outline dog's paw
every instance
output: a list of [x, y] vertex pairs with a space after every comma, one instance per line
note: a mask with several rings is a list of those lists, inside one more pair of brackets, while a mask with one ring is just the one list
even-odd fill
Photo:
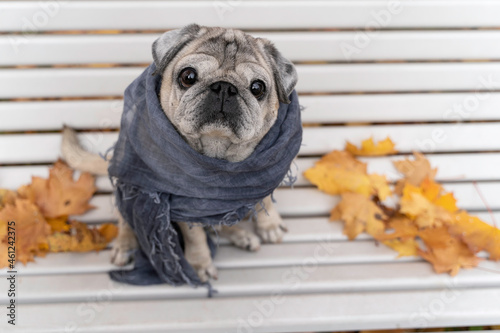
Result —
[[216, 281], [218, 277], [218, 273], [217, 269], [211, 260], [210, 261], [210, 262], [203, 265], [193, 266], [193, 267], [196, 271], [198, 276], [202, 282], [206, 282], [210, 279], [215, 279]]
[[227, 236], [231, 243], [239, 248], [244, 249], [250, 251], [256, 251], [260, 249], [261, 243], [259, 237], [251, 231], [243, 229], [238, 229], [237, 231], [232, 233]]
[[115, 243], [112, 248], [111, 253], [111, 263], [117, 266], [124, 266], [132, 262], [134, 249], [132, 249], [125, 247], [121, 246], [117, 243]]
[[282, 240], [284, 235], [288, 230], [284, 222], [279, 214], [273, 212], [270, 214], [259, 214], [256, 225], [256, 231], [264, 243], [280, 243]]
[[196, 272], [202, 282], [206, 282], [210, 279], [217, 279], [217, 269], [214, 264], [212, 260], [208, 246], [204, 247], [200, 246], [188, 246], [185, 251], [185, 257], [188, 262], [193, 268]]

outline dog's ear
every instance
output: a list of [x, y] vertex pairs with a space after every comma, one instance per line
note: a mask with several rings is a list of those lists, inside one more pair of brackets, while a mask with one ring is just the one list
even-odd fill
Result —
[[269, 40], [262, 38], [257, 39], [263, 43], [264, 52], [268, 57], [273, 73], [274, 78], [277, 86], [277, 93], [280, 102], [288, 104], [290, 103], [289, 96], [295, 87], [298, 79], [297, 73], [295, 67], [290, 60], [286, 59]]
[[152, 46], [152, 51], [154, 62], [156, 66], [156, 69], [153, 75], [162, 74], [168, 64], [182, 48], [195, 38], [197, 37], [201, 29], [201, 27], [196, 24], [191, 24], [183, 28], [169, 31], [165, 33], [157, 39], [155, 41]]

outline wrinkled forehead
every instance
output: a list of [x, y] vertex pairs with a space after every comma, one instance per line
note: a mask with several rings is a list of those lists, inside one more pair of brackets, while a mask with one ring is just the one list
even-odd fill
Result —
[[216, 28], [209, 31], [196, 42], [191, 49], [192, 53], [207, 55], [215, 58], [221, 66], [220, 69], [228, 69], [235, 68], [238, 64], [245, 63], [252, 63], [267, 68], [267, 65], [258, 45], [256, 39], [238, 30]]

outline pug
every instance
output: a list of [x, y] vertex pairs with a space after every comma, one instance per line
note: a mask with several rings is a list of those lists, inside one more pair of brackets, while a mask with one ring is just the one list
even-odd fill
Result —
[[[156, 69], [162, 78], [159, 96], [161, 106], [165, 114], [187, 143], [198, 152], [210, 157], [235, 162], [243, 161], [251, 155], [257, 145], [273, 125], [277, 117], [280, 102], [289, 103], [288, 97], [297, 83], [297, 75], [294, 65], [281, 54], [270, 41], [263, 38], [255, 38], [239, 30], [216, 27], [203, 27], [193, 24], [180, 29], [166, 32], [154, 42], [152, 49]], [[270, 243], [280, 242], [287, 229], [269, 196], [262, 201], [266, 209], [257, 209], [257, 214], [253, 216], [256, 234], [237, 225], [218, 227], [218, 232], [236, 246], [251, 251], [259, 250], [261, 242]], [[189, 226], [185, 223], [179, 223], [185, 243], [185, 257], [196, 271], [201, 281], [217, 277], [217, 270], [212, 261], [204, 230], [200, 225]], [[61, 150], [63, 159], [73, 168], [99, 175], [107, 174], [107, 162], [82, 148], [73, 129], [64, 128]], [[111, 262], [121, 267], [131, 261], [131, 253], [138, 245], [132, 230], [120, 215], [118, 236], [113, 245]]]

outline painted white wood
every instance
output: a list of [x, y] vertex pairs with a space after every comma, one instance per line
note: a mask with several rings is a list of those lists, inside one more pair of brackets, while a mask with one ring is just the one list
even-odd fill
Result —
[[406, 2], [388, 3], [384, 1], [289, 1], [285, 7], [283, 1], [239, 1], [229, 2], [197, 1], [85, 1], [55, 2], [55, 8], [44, 10], [37, 1], [5, 1], [0, 4], [0, 31], [38, 31], [57, 30], [120, 29], [131, 30], [176, 28], [194, 22], [205, 25], [246, 28], [269, 29], [340, 28], [408, 28], [493, 27], [498, 26], [498, 16], [500, 16], [500, 4], [493, 0], [444, 0], [439, 1], [421, 0]]
[[[482, 63], [403, 63], [381, 64], [342, 64], [320, 65], [297, 65], [297, 69], [300, 79], [297, 86], [297, 91], [304, 93], [358, 92], [429, 91], [436, 91], [477, 90], [486, 91], [500, 88], [500, 63], [492, 62]], [[143, 71], [143, 67], [126, 67], [122, 68], [49, 68], [27, 69], [4, 69], [0, 71], [0, 98], [39, 97], [121, 96], [127, 85], [131, 82]], [[478, 95], [484, 100], [487, 95]]]
[[[500, 270], [500, 263], [483, 262], [478, 269], [463, 270], [455, 279], [445, 274], [436, 274], [428, 263], [420, 262], [403, 262], [396, 260], [390, 263], [330, 265], [326, 266], [317, 264], [315, 257], [305, 256], [296, 265], [295, 272], [293, 267], [279, 267], [224, 269], [219, 270], [218, 280], [213, 282], [213, 286], [217, 291], [216, 297], [231, 297], [264, 296], [271, 294], [275, 290], [282, 289], [284, 294], [361, 292], [439, 289], [446, 285], [458, 289], [480, 287], [500, 287], [500, 275], [488, 273], [484, 270]], [[81, 302], [91, 298], [99, 298], [99, 293], [107, 289], [114, 290], [113, 301], [165, 299], [202, 297], [206, 296], [207, 291], [203, 288], [194, 289], [188, 286], [174, 287], [167, 285], [137, 286], [126, 285], [110, 281], [109, 275], [102, 274], [76, 274], [69, 278], [63, 275], [51, 275], [21, 276], [18, 285], [22, 291], [18, 300], [23, 303]], [[307, 278], [300, 280], [297, 270], [302, 271]], [[5, 302], [7, 297], [1, 294], [0, 302]], [[0, 285], [7, 283], [6, 279], [1, 279]]]
[[[366, 46], [359, 43], [359, 32], [278, 32], [269, 33], [251, 32], [254, 36], [270, 39], [283, 54], [293, 61], [339, 61], [408, 60], [493, 59], [500, 59], [500, 32], [496, 31], [472, 30], [474, 31], [382, 31], [372, 35]], [[112, 63], [131, 64], [138, 63], [142, 64], [152, 62], [151, 45], [160, 33], [150, 34], [79, 35], [31, 35], [21, 44], [14, 43], [12, 39], [24, 40], [23, 36], [7, 35], [0, 36], [0, 48], [4, 51], [0, 56], [0, 66], [29, 65]], [[354, 47], [353, 52], [346, 51], [346, 47]]]
[[[22, 322], [15, 328], [19, 332], [62, 332], [70, 325], [82, 332], [134, 332], [138, 331], [188, 333], [197, 332], [216, 333], [225, 332], [244, 331], [244, 327], [249, 327], [250, 332], [297, 332], [374, 329], [394, 329], [398, 328], [489, 325], [497, 325], [500, 312], [500, 307], [497, 300], [500, 296], [500, 288], [476, 288], [460, 290], [444, 286], [435, 290], [377, 292], [370, 293], [304, 294], [283, 296], [279, 294], [238, 298], [222, 298], [186, 300], [161, 300], [109, 302], [109, 296], [113, 297], [113, 290], [106, 289], [100, 299], [83, 302], [46, 304], [42, 306], [35, 304], [19, 305], [19, 313], [30, 319]], [[6, 328], [8, 324], [3, 320], [0, 327]]]
[[[429, 155], [427, 156], [433, 166], [438, 168], [437, 181], [475, 181], [500, 180], [500, 170], [497, 165], [500, 165], [500, 153], [488, 153], [484, 154], [476, 153], [470, 154], [447, 154]], [[5, 166], [0, 168], [0, 187], [14, 190], [20, 186], [29, 183], [32, 176], [48, 177], [48, 172], [49, 166]], [[402, 177], [392, 165], [392, 161], [397, 160], [401, 160], [405, 156], [399, 156], [368, 158], [362, 158], [360, 159], [368, 164], [368, 172], [386, 175], [390, 181], [394, 181]], [[299, 186], [310, 185], [303, 175], [303, 172], [314, 165], [318, 158], [311, 158], [303, 157], [296, 160], [297, 169], [296, 174], [298, 178], [294, 185]], [[96, 177], [96, 185], [99, 191], [111, 191], [112, 187], [108, 177], [106, 176]], [[75, 177], [79, 174], [75, 172]]]
[[[217, 268], [226, 269], [279, 267], [301, 265], [306, 258], [313, 257], [317, 260], [318, 265], [334, 265], [354, 263], [382, 263], [393, 262], [397, 256], [396, 252], [385, 246], [376, 246], [372, 239], [353, 242], [311, 241], [306, 243], [280, 244], [264, 244], [258, 252], [251, 252], [239, 249], [232, 246], [220, 245], [215, 261]], [[99, 252], [81, 253], [56, 253], [48, 255], [44, 258], [37, 258], [37, 263], [18, 267], [18, 274], [24, 275], [94, 273], [112, 270], [117, 268], [109, 263], [111, 250], [104, 250]], [[421, 260], [416, 257], [405, 257], [398, 259], [398, 262], [413, 262]], [[6, 269], [1, 269], [1, 274], [6, 276]]]
[[[286, 188], [277, 189], [274, 194], [276, 201], [277, 199], [276, 207], [281, 214], [287, 217], [324, 216], [329, 215], [331, 211], [339, 201], [339, 197], [325, 194], [314, 188], [297, 188], [292, 189]], [[466, 210], [473, 210], [486, 211], [487, 208], [474, 185], [470, 183], [450, 183], [444, 185], [445, 189], [453, 192], [457, 200], [459, 207]], [[113, 212], [114, 208], [111, 195], [104, 194], [102, 195], [96, 195], [90, 202], [97, 208], [81, 216], [75, 216], [75, 218], [90, 222], [95, 221], [109, 221], [116, 220], [116, 216]], [[500, 182], [496, 181], [478, 183], [477, 185], [491, 210], [500, 210]], [[388, 200], [389, 205], [392, 201]]]
[[[388, 136], [397, 144], [396, 148], [401, 152], [409, 153], [415, 150], [425, 152], [467, 152], [492, 150], [497, 152], [500, 139], [500, 132], [496, 123], [465, 123], [459, 124], [392, 125], [368, 126], [305, 127], [303, 138], [303, 144], [300, 151], [300, 155], [321, 155], [336, 149], [344, 149], [346, 140], [357, 143], [371, 136], [376, 140], [384, 139]], [[48, 134], [12, 134], [0, 135], [0, 163], [29, 163], [36, 162], [43, 163], [56, 161], [59, 155], [60, 141], [60, 133]], [[103, 153], [115, 143], [117, 136], [117, 132], [88, 132], [79, 135], [83, 146], [93, 152]]]
[[[468, 105], [475, 106], [475, 93], [374, 94], [354, 95], [325, 95], [321, 96], [307, 95], [300, 96], [300, 104], [306, 108], [302, 113], [302, 120], [304, 124], [333, 123], [403, 122], [424, 121], [444, 122], [466, 120], [500, 120], [500, 93], [492, 92], [473, 109]], [[77, 129], [112, 128], [119, 128], [123, 104], [123, 100], [90, 100], [56, 101], [12, 102], [0, 102], [0, 131], [49, 130], [60, 130], [64, 124]], [[469, 109], [465, 109], [466, 104]]]
[[2, 119], [0, 126], [0, 131], [52, 130], [61, 130], [64, 125], [78, 129], [95, 129], [118, 128], [120, 124], [120, 120], [123, 107], [123, 100], [96, 100], [62, 101], [22, 102], [0, 102], [0, 119]]

